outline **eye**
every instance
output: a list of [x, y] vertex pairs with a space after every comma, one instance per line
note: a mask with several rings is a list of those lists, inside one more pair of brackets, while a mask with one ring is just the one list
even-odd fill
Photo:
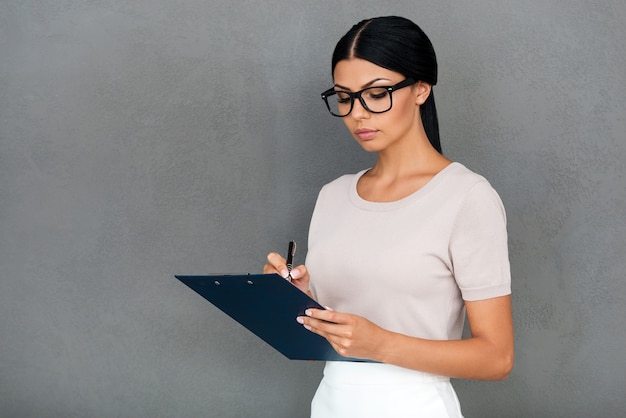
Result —
[[372, 88], [367, 90], [366, 95], [367, 99], [375, 100], [379, 100], [384, 99], [389, 95], [389, 91], [384, 88]]
[[337, 93], [336, 91], [337, 99], [338, 103], [343, 104], [349, 103], [351, 102], [351, 98], [350, 95], [345, 92], [338, 91]]

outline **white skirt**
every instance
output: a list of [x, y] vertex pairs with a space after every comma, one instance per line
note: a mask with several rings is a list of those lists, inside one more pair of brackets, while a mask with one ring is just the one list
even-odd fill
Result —
[[387, 364], [354, 362], [329, 362], [325, 366], [323, 378], [311, 403], [311, 418], [421, 417], [436, 418], [462, 418], [459, 401], [450, 383], [449, 378], [410, 370]]

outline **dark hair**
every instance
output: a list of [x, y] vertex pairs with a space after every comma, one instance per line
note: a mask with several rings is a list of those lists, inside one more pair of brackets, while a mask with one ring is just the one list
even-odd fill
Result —
[[[429, 39], [419, 26], [405, 18], [394, 16], [388, 16], [364, 20], [356, 24], [340, 39], [335, 48], [332, 58], [332, 72], [339, 61], [350, 58], [360, 58], [418, 81], [424, 81], [432, 86], [437, 83], [437, 63], [434, 49]], [[439, 135], [438, 122], [433, 90], [420, 109], [422, 122], [430, 142], [438, 152], [442, 153]]]

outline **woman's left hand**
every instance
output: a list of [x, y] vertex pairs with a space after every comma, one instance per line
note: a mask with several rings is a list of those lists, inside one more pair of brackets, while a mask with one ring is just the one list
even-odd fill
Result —
[[338, 354], [347, 357], [374, 360], [380, 355], [379, 350], [388, 332], [365, 318], [352, 314], [336, 312], [329, 309], [325, 310], [319, 309], [308, 309], [304, 315], [297, 318], [298, 322], [302, 324], [309, 330], [327, 339]]

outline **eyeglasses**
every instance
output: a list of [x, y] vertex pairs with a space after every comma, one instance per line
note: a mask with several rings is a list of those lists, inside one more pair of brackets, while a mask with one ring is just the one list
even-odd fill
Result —
[[337, 90], [334, 87], [322, 93], [321, 96], [331, 114], [337, 117], [344, 117], [350, 114], [354, 106], [354, 101], [358, 98], [361, 104], [368, 112], [375, 113], [383, 113], [389, 111], [392, 107], [392, 92], [417, 83], [412, 78], [408, 78], [392, 86], [379, 86], [369, 87], [356, 92]]

